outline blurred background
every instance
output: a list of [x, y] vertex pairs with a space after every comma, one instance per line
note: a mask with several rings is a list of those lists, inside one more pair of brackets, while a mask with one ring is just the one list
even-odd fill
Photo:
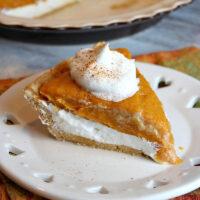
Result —
[[[159, 51], [168, 51], [181, 48], [188, 46], [195, 46], [200, 47], [200, 0], [194, 0], [193, 2], [176, 10], [162, 16], [158, 16], [156, 20], [152, 20], [152, 24], [143, 24], [149, 28], [142, 27], [143, 30], [139, 31], [139, 28], [133, 26], [131, 31], [130, 31], [123, 37], [115, 39], [111, 37], [110, 39], [106, 38], [103, 34], [99, 37], [98, 33], [93, 33], [93, 35], [97, 34], [97, 41], [105, 39], [109, 42], [112, 48], [124, 47], [129, 49], [133, 56]], [[56, 44], [56, 40], [52, 41], [51, 37], [43, 36], [36, 42], [29, 40], [25, 36], [23, 41], [23, 35], [17, 40], [19, 32], [13, 32], [1, 27], [0, 32], [0, 78], [17, 77], [33, 73], [42, 69], [46, 69], [54, 66], [62, 60], [74, 55], [77, 50], [81, 48], [90, 47], [95, 43], [95, 39], [91, 42], [87, 42], [87, 35], [84, 39], [81, 44], [70, 44], [66, 42], [59, 41], [59, 44]], [[128, 35], [135, 30], [136, 34]], [[35, 36], [30, 36], [33, 40]], [[88, 41], [90, 40], [90, 36], [88, 36]], [[17, 37], [9, 37], [12, 35]], [[114, 30], [115, 33], [117, 30]], [[103, 33], [106, 35], [106, 32]], [[45, 44], [43, 41], [44, 38]]]

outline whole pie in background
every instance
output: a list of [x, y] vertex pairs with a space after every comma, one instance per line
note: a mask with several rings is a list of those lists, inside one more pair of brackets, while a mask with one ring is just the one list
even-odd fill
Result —
[[166, 12], [172, 11], [181, 6], [189, 3], [193, 0], [150, 0], [146, 1], [136, 0], [18, 0], [14, 1], [10, 0], [0, 0], [0, 23], [6, 25], [19, 25], [25, 27], [33, 27], [64, 28], [62, 27], [71, 28], [77, 28], [99, 26], [103, 27], [109, 25], [119, 23], [132, 23], [136, 20], [143, 19], [147, 19]]

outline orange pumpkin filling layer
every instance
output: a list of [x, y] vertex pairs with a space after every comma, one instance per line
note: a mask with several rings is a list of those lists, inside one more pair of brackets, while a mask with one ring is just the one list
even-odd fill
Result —
[[[177, 164], [182, 161], [178, 158], [174, 149], [174, 141], [172, 133], [171, 135], [170, 125], [164, 113], [161, 103], [151, 88], [149, 84], [141, 74], [137, 70], [137, 78], [139, 78], [139, 91], [131, 97], [119, 102], [115, 102], [103, 100], [84, 90], [80, 87], [71, 79], [70, 74], [69, 61], [64, 61], [57, 66], [56, 68], [52, 70], [53, 77], [43, 84], [39, 90], [41, 97], [47, 98], [52, 103], [57, 105], [63, 109], [69, 110], [78, 115], [87, 119], [95, 121], [126, 134], [134, 135], [146, 139], [147, 141], [156, 142], [159, 144], [158, 149], [161, 149], [157, 152], [156, 159], [159, 162], [167, 162], [173, 164]], [[119, 51], [129, 58], [130, 54], [126, 49], [119, 49]]]
[[24, 6], [31, 4], [34, 4], [38, 2], [38, 0], [0, 0], [0, 7], [1, 9], [4, 8], [10, 9], [19, 7]]

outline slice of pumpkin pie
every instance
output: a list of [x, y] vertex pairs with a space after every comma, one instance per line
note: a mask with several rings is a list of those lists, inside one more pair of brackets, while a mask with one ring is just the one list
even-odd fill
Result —
[[43, 124], [47, 125], [49, 132], [59, 140], [64, 140], [93, 147], [117, 151], [127, 153], [132, 155], [137, 154], [144, 154], [159, 163], [179, 164], [181, 161], [176, 154], [174, 147], [174, 141], [169, 122], [166, 117], [161, 103], [149, 84], [136, 68], [134, 62], [127, 49], [111, 50], [105, 42], [95, 44], [94, 48], [83, 49], [78, 51], [75, 57], [62, 62], [54, 68], [42, 75], [25, 89], [25, 97], [34, 108], [39, 111], [39, 116]]
[[79, 1], [77, 0], [0, 0], [0, 8], [2, 13], [10, 16], [26, 18], [34, 18], [39, 17], [46, 14], [56, 10], [63, 7], [67, 5]]

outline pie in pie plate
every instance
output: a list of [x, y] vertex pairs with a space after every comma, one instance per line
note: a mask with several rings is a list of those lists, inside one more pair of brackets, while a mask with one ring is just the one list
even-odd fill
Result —
[[171, 11], [172, 11], [181, 6], [186, 5], [193, 0], [166, 0], [164, 4], [162, 0], [151, 0], [147, 1], [135, 0], [75, 0], [0, 0], [0, 23], [6, 25], [12, 25], [30, 28], [34, 27], [41, 28], [48, 28], [55, 29], [59, 31], [59, 28], [78, 28], [77, 31], [84, 27], [90, 29], [91, 31], [98, 26], [108, 28], [107, 26], [110, 25], [118, 26], [121, 23], [129, 23], [135, 25], [136, 21], [141, 20], [141, 24], [151, 21], [154, 16], [156, 21], [158, 14], [162, 15]]
[[132, 155], [144, 155], [159, 163], [180, 164], [181, 160], [176, 154], [174, 147], [174, 139], [171, 130], [170, 124], [163, 109], [162, 104], [152, 89], [147, 81], [134, 65], [134, 61], [127, 49], [117, 49], [115, 50], [109, 49], [106, 43], [102, 42], [96, 44], [93, 48], [80, 50], [75, 57], [65, 60], [49, 71], [43, 74], [32, 83], [25, 88], [25, 97], [30, 104], [39, 112], [39, 117], [43, 124], [47, 125], [49, 131], [56, 139], [76, 143], [81, 145], [126, 153]]

